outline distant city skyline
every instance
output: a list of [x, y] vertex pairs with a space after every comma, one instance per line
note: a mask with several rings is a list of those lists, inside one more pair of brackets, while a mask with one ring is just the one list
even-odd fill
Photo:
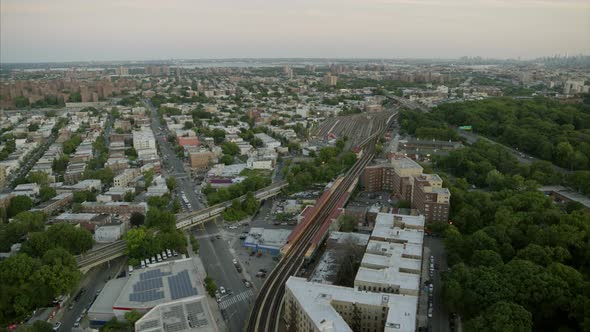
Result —
[[106, 0], [97, 2], [66, 0], [53, 1], [29, 0], [1, 0], [0, 5], [0, 62], [130, 61], [135, 60], [255, 58], [457, 58], [463, 56], [480, 56], [486, 58], [533, 58], [558, 54], [590, 54], [590, 2], [583, 0], [550, 1], [546, 0], [368, 0], [364, 1], [328, 0], [283, 2], [258, 0], [248, 1], [226, 0], [193, 2], [189, 0], [156, 1], [152, 0]]

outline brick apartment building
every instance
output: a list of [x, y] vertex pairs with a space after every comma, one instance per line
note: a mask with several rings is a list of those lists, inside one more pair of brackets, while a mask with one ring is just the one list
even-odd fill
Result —
[[442, 179], [436, 174], [424, 174], [414, 178], [414, 187], [413, 192], [412, 207], [418, 210], [423, 215], [424, 215], [427, 221], [448, 221], [449, 214], [450, 192], [447, 188], [442, 188]]
[[391, 162], [366, 167], [361, 177], [361, 183], [366, 191], [370, 192], [383, 191], [390, 192], [395, 198], [411, 202], [413, 208], [417, 209], [420, 213], [424, 215], [427, 222], [436, 221], [447, 221], [449, 213], [450, 192], [446, 188], [442, 188], [442, 181], [438, 175], [434, 174], [423, 174], [423, 168], [416, 162], [404, 156], [393, 156]]

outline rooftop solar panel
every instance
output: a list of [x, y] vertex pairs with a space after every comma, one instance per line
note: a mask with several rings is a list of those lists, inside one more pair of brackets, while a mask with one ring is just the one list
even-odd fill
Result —
[[171, 298], [173, 300], [193, 296], [198, 294], [196, 288], [192, 287], [189, 275], [187, 270], [183, 270], [176, 275], [168, 277], [168, 282], [170, 290]]
[[149, 320], [142, 323], [139, 327], [140, 330], [149, 329], [151, 329], [159, 326], [160, 325], [160, 321], [157, 319], [152, 319], [154, 320]]
[[156, 269], [150, 270], [140, 273], [140, 280], [144, 280], [156, 278], [159, 278], [170, 275], [172, 273], [170, 272], [162, 272], [160, 268]]
[[164, 292], [162, 291], [157, 291], [153, 289], [145, 291], [132, 293], [128, 296], [130, 301], [139, 302], [149, 302], [161, 299], [165, 298], [164, 297]]
[[162, 288], [163, 286], [163, 281], [161, 277], [160, 277], [153, 279], [149, 279], [143, 280], [138, 282], [133, 285], [133, 291], [136, 292], [141, 292], [153, 289]]

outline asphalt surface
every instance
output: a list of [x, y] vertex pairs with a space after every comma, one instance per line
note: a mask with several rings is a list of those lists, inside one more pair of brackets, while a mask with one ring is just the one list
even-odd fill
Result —
[[[200, 240], [200, 256], [207, 274], [214, 280], [218, 287], [222, 286], [228, 291], [243, 298], [247, 295], [253, 297], [251, 301], [241, 300], [221, 311], [229, 331], [241, 331], [245, 321], [248, 317], [251, 303], [254, 299], [253, 295], [249, 288], [246, 288], [242, 280], [244, 277], [238, 273], [232, 262], [234, 257], [230, 251], [228, 240], [224, 238], [216, 239], [216, 234], [221, 236], [220, 227], [213, 221], [191, 230], [196, 236], [208, 236], [214, 240]], [[166, 173], [175, 177], [177, 181], [177, 192], [183, 191], [194, 210], [205, 207], [195, 190], [198, 184], [193, 182], [183, 163], [177, 156], [170, 143], [164, 140], [168, 133], [167, 128], [161, 123], [155, 108], [148, 101], [143, 102], [150, 109], [152, 116], [152, 129], [155, 134], [161, 156], [166, 162]], [[161, 126], [165, 129], [160, 130]]]
[[441, 272], [447, 271], [447, 265], [446, 256], [444, 248], [443, 239], [438, 237], [426, 236], [424, 238], [424, 245], [430, 249], [430, 255], [434, 256], [434, 264], [435, 268], [433, 277], [431, 280], [434, 284], [433, 307], [433, 317], [429, 319], [429, 331], [436, 332], [445, 332], [450, 331], [449, 324], [449, 314], [442, 301], [442, 289]]
[[18, 172], [9, 177], [6, 182], [10, 184], [4, 188], [3, 187], [3, 191], [9, 191], [12, 186], [14, 181], [19, 178], [27, 175], [27, 174], [32, 168], [36, 163], [43, 155], [49, 147], [50, 145], [54, 143], [58, 136], [57, 133], [52, 133], [37, 150], [34, 154], [27, 159], [24, 164], [20, 166]]
[[[119, 258], [107, 263], [105, 263], [91, 270], [86, 274], [83, 277], [80, 287], [86, 290], [80, 297], [71, 310], [69, 308], [70, 304], [73, 300], [79, 290], [75, 292], [65, 305], [66, 307], [61, 318], [53, 321], [52, 324], [58, 321], [62, 321], [62, 325], [59, 331], [71, 331], [76, 320], [82, 313], [85, 309], [90, 307], [93, 302], [98, 291], [104, 287], [109, 278], [116, 278], [119, 272], [125, 270], [125, 266], [126, 258]], [[82, 321], [81, 326], [89, 326], [85, 317]]]
[[[466, 139], [469, 144], [473, 144], [480, 139], [487, 141], [493, 144], [497, 144], [503, 147], [512, 153], [516, 157], [519, 162], [524, 164], [529, 165], [535, 161], [544, 161], [544, 160], [536, 158], [530, 155], [525, 154], [517, 150], [498, 142], [492, 140], [483, 136], [476, 134], [472, 132], [468, 132], [460, 130], [457, 130], [458, 133]], [[556, 171], [563, 173], [570, 173], [570, 171], [553, 164], [552, 165]]]

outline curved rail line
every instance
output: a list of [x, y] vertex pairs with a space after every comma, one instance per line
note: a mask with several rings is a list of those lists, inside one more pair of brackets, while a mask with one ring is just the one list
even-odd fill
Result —
[[375, 133], [364, 139], [360, 145], [365, 147], [365, 153], [346, 174], [331, 195], [317, 207], [307, 227], [302, 230], [302, 234], [295, 241], [285, 253], [277, 265], [271, 272], [261, 288], [254, 304], [249, 318], [244, 330], [250, 332], [259, 331], [273, 331], [277, 329], [280, 318], [279, 314], [285, 290], [284, 286], [286, 281], [290, 276], [295, 275], [304, 262], [304, 256], [314, 235], [322, 226], [340, 199], [358, 177], [373, 158], [376, 140], [384, 133], [391, 120], [398, 113], [394, 113], [384, 122], [380, 123]]

